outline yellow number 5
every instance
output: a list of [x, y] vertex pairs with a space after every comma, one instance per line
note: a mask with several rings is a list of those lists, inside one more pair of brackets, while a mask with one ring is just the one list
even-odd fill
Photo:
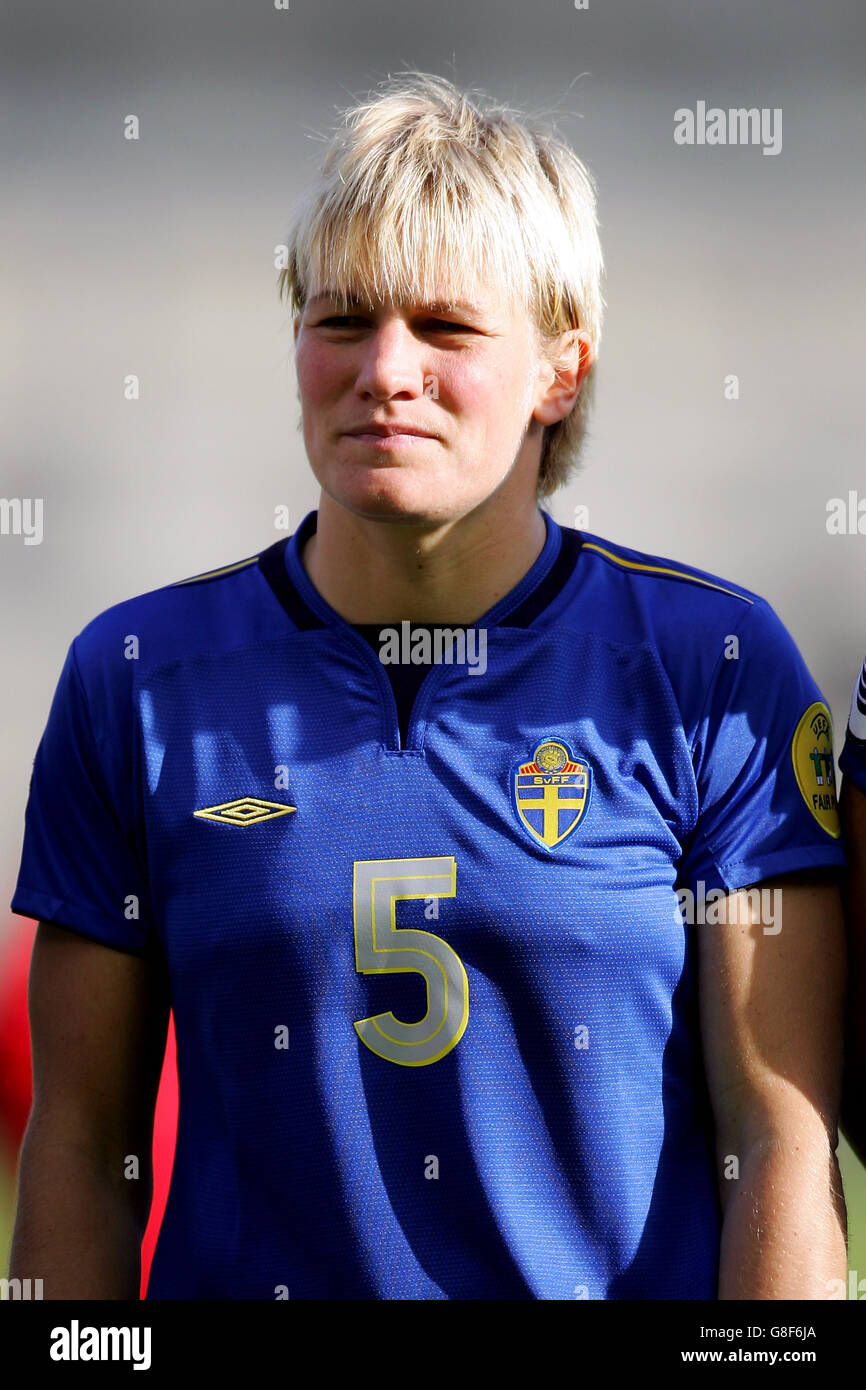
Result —
[[394, 926], [397, 900], [455, 896], [456, 864], [452, 856], [427, 858], [356, 861], [354, 865], [353, 908], [356, 969], [360, 973], [375, 974], [417, 972], [424, 977], [427, 989], [427, 1011], [419, 1022], [406, 1024], [388, 1011], [353, 1023], [362, 1042], [378, 1056], [403, 1066], [422, 1066], [434, 1063], [456, 1046], [467, 1026], [469, 1007], [468, 979], [462, 961], [444, 939], [425, 931]]

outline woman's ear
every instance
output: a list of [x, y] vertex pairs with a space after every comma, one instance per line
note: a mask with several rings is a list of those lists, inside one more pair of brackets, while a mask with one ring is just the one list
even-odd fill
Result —
[[551, 380], [543, 397], [536, 407], [534, 417], [546, 426], [555, 425], [570, 414], [577, 400], [582, 383], [594, 360], [594, 355], [591, 338], [587, 330], [571, 329], [562, 334], [558, 344], [550, 356]]

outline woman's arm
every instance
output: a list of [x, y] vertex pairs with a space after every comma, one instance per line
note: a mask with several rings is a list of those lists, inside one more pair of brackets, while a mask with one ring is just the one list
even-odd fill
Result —
[[169, 1005], [163, 970], [143, 958], [113, 949], [61, 927], [42, 922], [37, 930], [30, 974], [29, 1001], [33, 1056], [34, 1102], [21, 1150], [17, 1212], [10, 1266], [11, 1278], [42, 1278], [45, 1299], [139, 1299], [140, 1245], [152, 1199], [151, 1150], [154, 1106], [165, 1045]]
[[[744, 924], [698, 925], [699, 981], [705, 1063], [716, 1126], [716, 1149], [723, 1214], [719, 1299], [825, 1299], [847, 1274], [846, 1214], [835, 1150], [841, 1076], [846, 963], [841, 899], [833, 876], [817, 872], [768, 880], [755, 887], [775, 892], [776, 920]], [[726, 904], [746, 907], [747, 893], [730, 893]]]

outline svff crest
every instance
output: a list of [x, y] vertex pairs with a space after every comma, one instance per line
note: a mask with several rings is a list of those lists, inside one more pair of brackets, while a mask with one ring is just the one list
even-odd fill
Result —
[[589, 763], [575, 754], [564, 740], [548, 737], [538, 744], [531, 760], [514, 767], [510, 775], [512, 801], [519, 821], [535, 842], [550, 850], [555, 849], [574, 831], [586, 813], [590, 802], [592, 777]]

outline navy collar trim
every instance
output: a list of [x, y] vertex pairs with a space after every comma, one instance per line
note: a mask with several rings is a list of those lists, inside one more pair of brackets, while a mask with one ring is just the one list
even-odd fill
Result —
[[[573, 573], [578, 560], [583, 538], [580, 532], [560, 526], [545, 512], [546, 541], [534, 563], [516, 586], [471, 626], [529, 627], [559, 594]], [[343, 625], [351, 627], [318, 593], [302, 564], [300, 554], [308, 538], [316, 529], [317, 511], [310, 511], [293, 534], [276, 542], [259, 555], [258, 565], [276, 597], [296, 627], [301, 631]]]

